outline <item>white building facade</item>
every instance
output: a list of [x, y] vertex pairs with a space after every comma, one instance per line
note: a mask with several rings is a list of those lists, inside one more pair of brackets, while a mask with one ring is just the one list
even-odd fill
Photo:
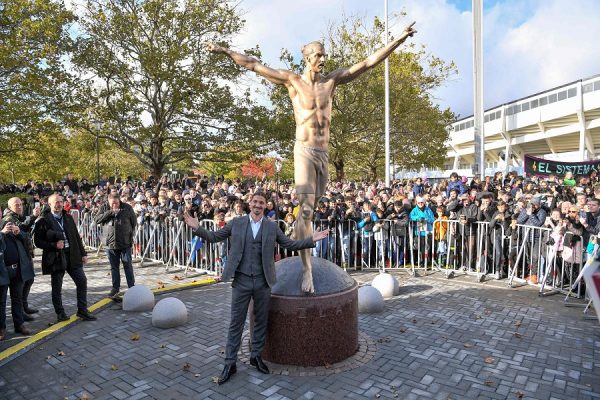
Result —
[[[524, 155], [528, 154], [553, 160], [568, 161], [581, 161], [600, 158], [600, 75], [580, 80], [498, 106], [484, 112], [484, 122], [486, 176], [498, 171], [516, 170], [522, 173]], [[444, 170], [424, 170], [413, 175], [433, 177], [447, 177], [453, 170], [464, 176], [473, 177], [472, 167], [475, 162], [474, 145], [474, 117], [470, 116], [455, 122], [449, 129], [449, 139], [445, 156]]]

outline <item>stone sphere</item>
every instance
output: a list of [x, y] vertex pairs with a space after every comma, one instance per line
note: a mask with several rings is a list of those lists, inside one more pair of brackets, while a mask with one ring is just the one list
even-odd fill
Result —
[[378, 313], [383, 311], [385, 306], [383, 297], [379, 290], [371, 286], [364, 286], [359, 288], [358, 293], [358, 303], [359, 313]]
[[161, 300], [157, 303], [152, 312], [152, 326], [160, 328], [173, 328], [185, 324], [188, 319], [188, 313], [185, 304], [179, 299], [173, 297], [169, 297]]
[[153, 292], [147, 287], [142, 285], [135, 285], [127, 290], [123, 296], [122, 309], [125, 311], [138, 311], [136, 312], [150, 311], [153, 309], [155, 301]]
[[[351, 288], [356, 284], [354, 279], [344, 270], [330, 261], [317, 257], [312, 257], [312, 271], [314, 287], [316, 296], [333, 294], [343, 292]], [[286, 257], [275, 264], [276, 272], [276, 282], [270, 292], [275, 295], [307, 297], [301, 290], [303, 274], [303, 265], [300, 256]]]
[[377, 289], [381, 294], [385, 298], [390, 298], [394, 296], [399, 289], [399, 285], [395, 277], [388, 273], [380, 273], [372, 280], [371, 286]]

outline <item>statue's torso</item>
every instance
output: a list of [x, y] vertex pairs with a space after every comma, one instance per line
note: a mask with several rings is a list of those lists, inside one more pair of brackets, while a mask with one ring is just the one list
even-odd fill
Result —
[[310, 84], [299, 76], [291, 80], [291, 84], [288, 88], [289, 93], [293, 106], [296, 125], [296, 140], [305, 146], [324, 150], [328, 149], [330, 131], [331, 111], [335, 85], [334, 80], [323, 77], [317, 82]]

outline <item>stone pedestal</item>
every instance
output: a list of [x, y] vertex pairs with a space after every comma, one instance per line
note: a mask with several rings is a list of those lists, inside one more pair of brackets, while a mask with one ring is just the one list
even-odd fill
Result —
[[272, 289], [268, 331], [265, 347], [262, 356], [265, 360], [280, 364], [303, 366], [323, 366], [341, 361], [355, 354], [358, 349], [358, 285], [343, 269], [324, 259], [312, 257], [315, 294], [309, 295], [302, 294], [301, 287], [303, 266], [300, 257], [290, 257], [276, 263], [277, 283]]

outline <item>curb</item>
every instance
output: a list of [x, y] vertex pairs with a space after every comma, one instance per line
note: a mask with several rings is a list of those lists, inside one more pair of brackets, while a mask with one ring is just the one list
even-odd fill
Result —
[[[66, 321], [56, 323], [41, 331], [6, 349], [0, 353], [0, 366], [2, 366], [10, 361], [27, 352], [39, 344], [59, 334], [64, 331], [70, 326], [79, 320], [75, 313]], [[206, 279], [204, 280], [172, 285], [162, 288], [151, 290], [155, 294], [162, 294], [184, 290], [213, 284], [219, 282], [215, 279]], [[110, 298], [103, 298], [90, 306], [88, 311], [93, 312], [100, 311], [112, 304], [114, 300]]]

